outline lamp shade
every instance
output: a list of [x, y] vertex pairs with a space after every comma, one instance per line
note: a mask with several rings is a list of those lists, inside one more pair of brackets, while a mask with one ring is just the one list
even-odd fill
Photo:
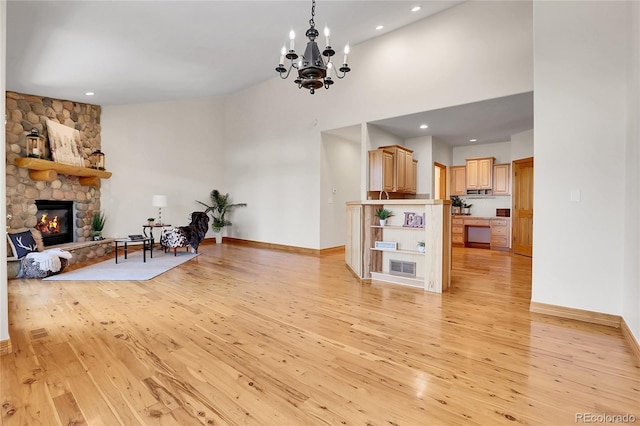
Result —
[[164, 195], [153, 195], [152, 198], [152, 206], [155, 207], [166, 207], [167, 205], [167, 197]]

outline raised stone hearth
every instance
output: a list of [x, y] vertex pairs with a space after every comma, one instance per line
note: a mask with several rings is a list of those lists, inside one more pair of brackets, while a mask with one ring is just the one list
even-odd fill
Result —
[[[77, 243], [68, 243], [46, 248], [59, 248], [70, 252], [73, 256], [68, 262], [68, 266], [81, 262], [94, 259], [112, 253], [113, 249], [113, 239], [106, 239], [98, 241], [89, 241]], [[7, 274], [9, 279], [15, 278], [19, 272], [21, 260], [9, 260], [7, 263]]]

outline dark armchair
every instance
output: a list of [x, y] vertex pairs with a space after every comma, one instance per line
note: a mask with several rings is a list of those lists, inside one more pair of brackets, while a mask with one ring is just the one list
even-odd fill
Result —
[[208, 230], [209, 216], [203, 212], [192, 212], [189, 226], [185, 226], [163, 229], [161, 236], [160, 243], [165, 252], [172, 248], [174, 251], [174, 256], [177, 255], [177, 248], [184, 247], [189, 248], [190, 246], [193, 252], [197, 253], [199, 245], [204, 239]]

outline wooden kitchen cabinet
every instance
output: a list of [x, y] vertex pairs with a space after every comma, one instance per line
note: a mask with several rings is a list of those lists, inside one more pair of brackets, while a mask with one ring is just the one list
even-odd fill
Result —
[[382, 191], [402, 193], [416, 193], [417, 185], [417, 160], [413, 159], [413, 151], [407, 148], [397, 145], [379, 147], [375, 150], [369, 151], [369, 162], [370, 182], [369, 191]]
[[509, 226], [510, 220], [507, 218], [502, 218], [498, 219], [491, 219], [491, 230], [490, 245], [491, 249], [505, 250], [509, 250], [510, 246], [509, 233]]
[[487, 193], [492, 189], [493, 181], [493, 167], [494, 157], [490, 157], [486, 158], [482, 158], [466, 159], [466, 191], [483, 191], [480, 193]]
[[451, 166], [450, 169], [450, 174], [451, 178], [450, 183], [450, 195], [458, 195], [458, 196], [467, 194], [466, 189], [466, 166]]
[[493, 168], [493, 195], [510, 195], [510, 164], [496, 164]]
[[411, 162], [410, 167], [408, 175], [408, 192], [412, 194], [416, 194], [417, 190], [417, 163], [419, 162], [411, 157], [407, 157], [411, 159], [410, 164]]
[[369, 191], [383, 191], [392, 192], [394, 187], [395, 167], [395, 159], [392, 151], [381, 149], [377, 149], [369, 151]]
[[458, 217], [452, 217], [452, 225], [451, 240], [452, 246], [457, 246], [464, 247], [465, 243], [464, 226], [464, 218]]

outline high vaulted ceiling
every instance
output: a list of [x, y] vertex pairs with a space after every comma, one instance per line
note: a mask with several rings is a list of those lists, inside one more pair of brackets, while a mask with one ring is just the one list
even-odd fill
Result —
[[[296, 33], [296, 50], [301, 53], [306, 42], [304, 35], [311, 16], [311, 0], [275, 1], [212, 1], [56, 1], [9, 0], [7, 4], [7, 90], [100, 105], [131, 104], [211, 97], [232, 93], [277, 76], [275, 70], [282, 45], [288, 42], [288, 31], [293, 28]], [[510, 135], [533, 128], [533, 94], [529, 93], [382, 120], [372, 123], [404, 139], [430, 134], [453, 146], [468, 144], [470, 138], [478, 138], [478, 144], [509, 140]], [[412, 23], [459, 4], [465, 0], [365, 1], [317, 0], [315, 22], [321, 34], [325, 24], [331, 28], [331, 44], [339, 53], [347, 42], [352, 46], [352, 57], [358, 55], [358, 44]], [[418, 129], [420, 123], [429, 124], [429, 130]], [[416, 4], [422, 7], [418, 12], [410, 12]], [[324, 48], [324, 37], [320, 36], [319, 45]], [[86, 96], [85, 92], [95, 92], [95, 96]], [[377, 25], [384, 25], [384, 29], [376, 30]]]
[[[300, 54], [306, 41], [304, 36], [311, 16], [311, 1], [38, 1], [10, 0], [7, 5], [7, 90], [103, 105], [126, 104], [206, 97], [228, 94], [274, 77], [281, 46], [288, 41], [289, 29], [296, 31], [296, 49]], [[339, 53], [347, 42], [352, 46], [352, 55], [358, 55], [357, 44], [401, 27], [458, 4], [461, 0], [441, 1], [341, 1], [317, 0], [315, 22], [321, 34], [326, 24], [332, 30], [331, 43]], [[415, 5], [423, 6], [419, 12], [410, 12]], [[324, 48], [324, 37], [320, 36], [320, 47]], [[85, 92], [95, 92], [95, 96], [87, 97]], [[384, 25], [384, 29], [376, 30], [377, 25]]]

